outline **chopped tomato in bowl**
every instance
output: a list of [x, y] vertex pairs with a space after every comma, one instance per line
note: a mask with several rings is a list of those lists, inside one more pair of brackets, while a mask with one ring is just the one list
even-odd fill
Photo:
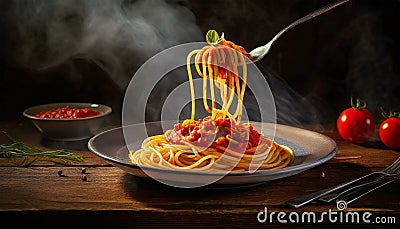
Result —
[[103, 125], [106, 117], [112, 112], [111, 108], [105, 105], [88, 103], [54, 103], [50, 104], [47, 104], [30, 107], [23, 112], [23, 115], [31, 120], [43, 137], [47, 139], [59, 141], [74, 141], [87, 139], [105, 128]]

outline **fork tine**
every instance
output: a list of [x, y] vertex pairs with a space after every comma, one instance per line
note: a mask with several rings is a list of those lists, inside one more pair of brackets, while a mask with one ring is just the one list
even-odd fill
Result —
[[385, 169], [384, 168], [384, 172], [391, 173], [395, 173], [400, 167], [400, 156], [398, 159]]
[[400, 172], [400, 161], [399, 161], [396, 166], [392, 168], [391, 173], [395, 173], [399, 174]]

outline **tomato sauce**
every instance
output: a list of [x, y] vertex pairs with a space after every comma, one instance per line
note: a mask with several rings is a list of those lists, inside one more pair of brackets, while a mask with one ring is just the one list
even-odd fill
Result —
[[96, 116], [100, 114], [101, 113], [88, 108], [80, 108], [82, 109], [76, 108], [71, 108], [68, 106], [64, 106], [66, 107], [63, 107], [46, 111], [39, 112], [39, 113], [35, 115], [35, 117], [42, 118], [64, 119], [68, 119], [83, 118]]
[[200, 146], [209, 145], [211, 144], [225, 148], [232, 142], [234, 143], [234, 148], [241, 149], [248, 149], [259, 146], [260, 142], [261, 134], [256, 131], [251, 124], [234, 124], [228, 118], [224, 119], [211, 120], [211, 116], [197, 121], [193, 120], [187, 120], [182, 123], [175, 124], [173, 129], [166, 132], [166, 139], [171, 143], [180, 143], [182, 140], [190, 142], [195, 145]]

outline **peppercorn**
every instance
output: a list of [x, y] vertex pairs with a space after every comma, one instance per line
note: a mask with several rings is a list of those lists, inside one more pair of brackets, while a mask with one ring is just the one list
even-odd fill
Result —
[[82, 174], [85, 174], [86, 172], [86, 168], [84, 167], [83, 166], [81, 170]]
[[57, 173], [59, 176], [63, 176], [63, 172], [60, 168]]
[[82, 177], [82, 181], [86, 181], [84, 182], [88, 181], [88, 179], [86, 175], [83, 175]]

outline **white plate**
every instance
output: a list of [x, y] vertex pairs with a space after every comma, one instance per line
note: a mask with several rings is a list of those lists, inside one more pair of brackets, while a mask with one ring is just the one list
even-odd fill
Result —
[[[294, 151], [295, 157], [294, 161], [287, 167], [276, 170], [271, 170], [257, 171], [253, 173], [245, 172], [236, 172], [230, 173], [215, 182], [215, 184], [232, 185], [241, 185], [254, 184], [278, 179], [294, 175], [321, 164], [332, 158], [337, 152], [337, 145], [335, 141], [328, 137], [320, 133], [289, 126], [277, 124], [276, 126], [275, 141], [289, 147]], [[98, 156], [106, 160], [112, 164], [135, 176], [144, 177], [149, 177], [147, 173], [151, 173], [151, 177], [168, 184], [173, 184], [180, 187], [195, 187], [196, 182], [209, 179], [221, 177], [221, 173], [215, 172], [191, 171], [180, 171], [148, 167], [145, 166], [146, 174], [140, 167], [129, 162], [129, 152], [124, 139], [124, 130], [134, 134], [139, 125], [130, 125], [123, 128], [116, 128], [101, 133], [91, 138], [88, 144], [89, 149]], [[160, 122], [145, 123], [150, 135], [159, 134], [162, 132]], [[143, 139], [138, 139], [137, 142], [129, 142], [129, 145], [135, 145], [140, 146]], [[261, 123], [252, 123], [256, 130]]]

